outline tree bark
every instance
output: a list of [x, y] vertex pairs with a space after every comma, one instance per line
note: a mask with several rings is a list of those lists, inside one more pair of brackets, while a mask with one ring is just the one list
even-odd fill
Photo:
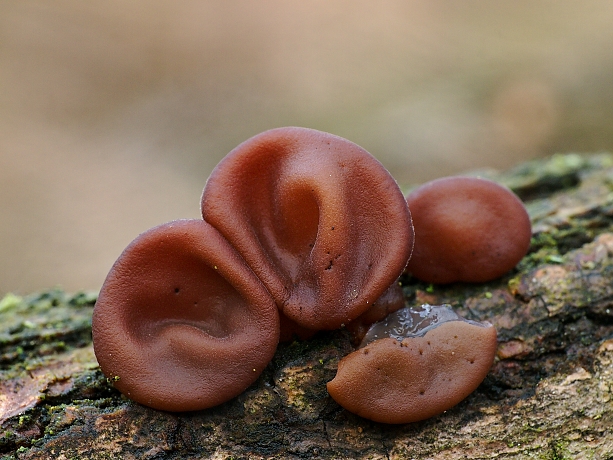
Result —
[[471, 396], [444, 414], [422, 422], [395, 426], [373, 423], [345, 411], [328, 396], [325, 383], [334, 377], [338, 361], [352, 350], [350, 335], [344, 330], [317, 334], [313, 339], [280, 345], [276, 356], [256, 383], [237, 398], [210, 410], [184, 414], [169, 414], [138, 405], [121, 396], [99, 371], [91, 344], [91, 314], [96, 295], [84, 293], [71, 295], [56, 290], [24, 297], [8, 295], [0, 303], [0, 459], [222, 459], [307, 458], [336, 459], [490, 459], [613, 459], [613, 155], [602, 154], [593, 156], [558, 155], [546, 160], [532, 162], [505, 173], [487, 175], [510, 186], [526, 203], [533, 222], [533, 239], [530, 251], [513, 272], [495, 282], [471, 285], [431, 286], [407, 278], [402, 280], [408, 305], [449, 303], [464, 317], [492, 322], [499, 332], [498, 356], [486, 380]]

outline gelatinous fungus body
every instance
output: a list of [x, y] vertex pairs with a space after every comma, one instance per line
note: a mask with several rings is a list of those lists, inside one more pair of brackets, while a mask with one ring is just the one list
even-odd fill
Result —
[[361, 342], [368, 330], [373, 324], [383, 320], [389, 315], [405, 306], [405, 301], [403, 291], [399, 282], [394, 282], [368, 310], [350, 323], [346, 325], [347, 330], [351, 332], [353, 336], [353, 340], [356, 344]]
[[180, 220], [158, 226], [140, 235], [125, 249], [108, 274], [96, 303], [93, 316], [93, 339], [96, 356], [103, 372], [123, 394], [140, 403], [158, 409], [172, 411], [186, 411], [208, 408], [226, 401], [239, 394], [255, 381], [274, 355], [279, 335], [279, 317], [277, 308], [269, 293], [236, 252], [216, 230], [202, 220]]
[[396, 424], [413, 422], [429, 418], [453, 407], [474, 391], [486, 376], [494, 360], [497, 342], [495, 328], [488, 323], [480, 323], [464, 320], [446, 307], [435, 307], [425, 306], [421, 311], [413, 312], [405, 308], [391, 315], [387, 324], [376, 323], [372, 334], [367, 334], [363, 347], [350, 354], [340, 361], [336, 377], [328, 383], [328, 391], [335, 401], [351, 412], [373, 421]]
[[354, 319], [368, 309], [401, 274], [411, 253], [413, 241], [413, 231], [408, 207], [395, 181], [383, 166], [365, 150], [346, 139], [311, 129], [287, 127], [266, 131], [244, 142], [227, 155], [214, 170], [202, 193], [202, 217], [217, 229], [241, 255], [267, 288], [285, 316], [302, 327], [313, 330], [334, 329]]
[[419, 187], [408, 195], [407, 200], [412, 215], [415, 232], [415, 249], [406, 270], [417, 278], [431, 283], [472, 282], [483, 282], [498, 278], [513, 268], [528, 251], [531, 237], [531, 224], [523, 203], [508, 189], [492, 181], [473, 177], [455, 176], [434, 180]]

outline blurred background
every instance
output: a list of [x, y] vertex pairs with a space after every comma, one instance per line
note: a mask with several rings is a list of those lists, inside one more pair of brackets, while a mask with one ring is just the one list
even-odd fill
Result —
[[613, 3], [608, 0], [515, 0], [465, 1], [355, 0], [204, 0], [113, 0], [94, 2], [75, 0], [0, 0], [0, 292], [26, 293], [59, 285], [68, 290], [99, 289], [110, 266], [127, 244], [143, 230], [172, 219], [199, 216], [199, 195], [212, 168], [233, 147], [256, 133], [278, 126], [297, 125], [328, 131], [358, 143], [382, 161], [403, 186], [475, 168], [508, 168], [522, 161], [559, 152], [589, 152], [613, 149]]

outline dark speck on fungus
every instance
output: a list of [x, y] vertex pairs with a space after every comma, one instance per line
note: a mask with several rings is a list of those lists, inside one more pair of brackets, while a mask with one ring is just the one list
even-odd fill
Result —
[[392, 314], [384, 322], [373, 325], [364, 340], [362, 348], [348, 355], [340, 361], [336, 377], [327, 384], [329, 394], [347, 410], [370, 420], [386, 423], [407, 423], [422, 420], [441, 413], [457, 404], [475, 390], [487, 374], [494, 360], [497, 342], [496, 329], [490, 324], [464, 320], [446, 306], [424, 306], [419, 310], [402, 309]]
[[387, 170], [370, 154], [352, 142], [334, 135], [306, 128], [285, 127], [264, 132], [244, 142], [227, 155], [214, 170], [206, 184], [202, 197], [202, 214], [204, 219], [217, 229], [234, 246], [271, 293], [282, 313], [297, 324], [311, 330], [335, 329], [364, 313], [401, 274], [411, 253], [413, 234], [409, 209], [398, 186]]
[[528, 251], [531, 237], [531, 224], [526, 210], [519, 198], [508, 189], [492, 181], [473, 177], [454, 176], [435, 180], [422, 185], [408, 195], [407, 200], [412, 215], [415, 234], [415, 249], [406, 270], [422, 281], [440, 284], [458, 282], [484, 282], [498, 278], [513, 268]]
[[274, 301], [259, 280], [225, 239], [213, 227], [201, 220], [180, 220], [158, 226], [140, 235], [125, 249], [108, 274], [96, 303], [93, 316], [93, 339], [95, 353], [103, 373], [113, 381], [116, 388], [133, 400], [156, 409], [172, 411], [191, 411], [215, 406], [239, 394], [255, 381], [274, 355], [279, 335], [279, 315]]

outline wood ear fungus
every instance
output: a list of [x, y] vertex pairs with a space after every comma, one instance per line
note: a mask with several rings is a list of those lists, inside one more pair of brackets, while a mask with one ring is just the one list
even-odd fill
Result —
[[402, 273], [412, 250], [413, 234], [409, 209], [395, 181], [384, 167], [368, 152], [348, 140], [323, 132], [302, 128], [288, 127], [266, 131], [244, 142], [227, 155], [214, 170], [204, 189], [202, 197], [202, 216], [224, 236], [237, 250], [271, 293], [282, 313], [302, 327], [313, 330], [335, 329], [357, 317], [369, 308]]
[[526, 210], [519, 198], [508, 189], [492, 181], [478, 178], [456, 176], [438, 179], [422, 185], [408, 195], [407, 200], [412, 215], [415, 234], [415, 249], [406, 270], [417, 278], [428, 282], [440, 284], [456, 282], [484, 282], [498, 278], [513, 268], [528, 251], [531, 237], [531, 224]]
[[367, 336], [375, 340], [369, 343], [366, 337], [362, 347], [339, 361], [337, 376], [327, 384], [328, 391], [335, 401], [351, 412], [373, 421], [395, 424], [419, 421], [441, 413], [457, 404], [475, 390], [487, 374], [494, 360], [497, 342], [495, 328], [488, 323], [480, 323], [464, 320], [446, 307], [425, 306], [419, 310], [402, 309], [393, 314], [384, 322], [373, 325]]
[[158, 409], [172, 411], [188, 411], [208, 408], [226, 401], [239, 394], [255, 381], [274, 355], [279, 338], [279, 316], [275, 303], [264, 287], [238, 254], [216, 230], [202, 220], [180, 220], [158, 226], [140, 235], [125, 249], [108, 274], [95, 306], [93, 317], [93, 334], [94, 350], [102, 371], [123, 394], [140, 403]]
[[[397, 281], [405, 268], [418, 278], [435, 283], [488, 281], [509, 271], [527, 251], [530, 240], [530, 222], [521, 201], [508, 190], [490, 181], [460, 177], [441, 179], [422, 186], [405, 198], [387, 170], [371, 154], [346, 139], [311, 129], [289, 127], [270, 130], [249, 139], [229, 153], [212, 172], [201, 197], [202, 220], [178, 220], [152, 228], [136, 238], [118, 258], [106, 278], [94, 309], [92, 324], [94, 350], [102, 371], [120, 392], [143, 405], [167, 411], [192, 411], [216, 406], [238, 395], [254, 382], [273, 357], [279, 339], [308, 338], [317, 331], [347, 326], [362, 341], [361, 348], [340, 361], [337, 376], [327, 384], [329, 393], [342, 406], [363, 417], [384, 423], [407, 423], [431, 417], [457, 404], [481, 384], [493, 361], [496, 347], [496, 332], [492, 325], [465, 320], [446, 307], [404, 308], [403, 292]], [[408, 266], [415, 238], [416, 248]]]

